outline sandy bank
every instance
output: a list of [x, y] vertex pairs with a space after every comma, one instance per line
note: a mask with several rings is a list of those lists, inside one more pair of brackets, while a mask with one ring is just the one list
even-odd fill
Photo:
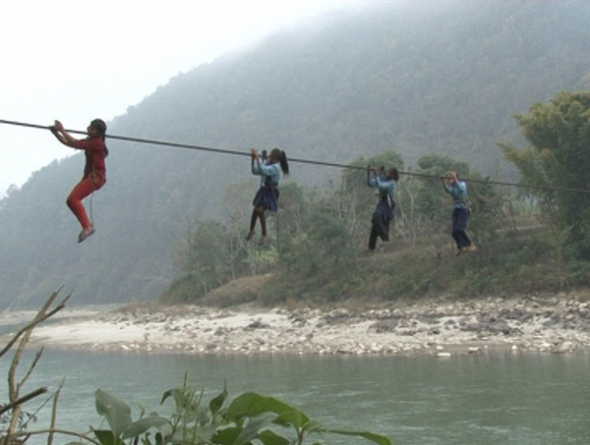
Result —
[[480, 353], [491, 347], [503, 347], [515, 350], [561, 353], [590, 349], [590, 303], [562, 295], [554, 297], [532, 297], [516, 300], [507, 300], [496, 298], [466, 302], [430, 300], [409, 305], [398, 303], [374, 309], [357, 310], [345, 309], [326, 310], [312, 309], [287, 310], [282, 308], [269, 310], [251, 306], [228, 309], [219, 309], [190, 306], [156, 308], [152, 306], [129, 308], [111, 312], [86, 314], [39, 327], [34, 331], [33, 342], [54, 347], [80, 348], [86, 350], [109, 350], [200, 353], [257, 353], [372, 354], [429, 353], [444, 356], [446, 352], [461, 353]]

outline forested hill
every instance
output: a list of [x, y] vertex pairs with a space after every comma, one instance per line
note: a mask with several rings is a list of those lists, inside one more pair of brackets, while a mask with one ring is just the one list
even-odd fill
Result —
[[[233, 53], [177, 77], [109, 124], [111, 133], [235, 149], [283, 147], [291, 155], [344, 162], [391, 148], [404, 156], [408, 166], [418, 155], [431, 152], [449, 153], [487, 174], [506, 174], [496, 142], [519, 137], [512, 115], [525, 110], [532, 102], [545, 100], [560, 90], [577, 90], [590, 88], [590, 58], [587, 45], [590, 40], [590, 1], [568, 1], [500, 0], [490, 1], [436, 1], [378, 2], [359, 11], [334, 13], [318, 23], [281, 32], [252, 48]], [[228, 209], [223, 197], [226, 187], [249, 176], [249, 160], [169, 148], [110, 142], [107, 185], [93, 198], [97, 234], [81, 246], [75, 242], [80, 227], [65, 205], [65, 196], [81, 175], [83, 160], [79, 155], [54, 163], [37, 172], [20, 190], [13, 190], [0, 204], [0, 307], [34, 305], [62, 284], [74, 292], [74, 303], [98, 303], [154, 298], [171, 279], [175, 240], [186, 237], [197, 218], [221, 215]], [[293, 181], [322, 184], [328, 171], [293, 164]], [[57, 144], [48, 133], [47, 144]]]

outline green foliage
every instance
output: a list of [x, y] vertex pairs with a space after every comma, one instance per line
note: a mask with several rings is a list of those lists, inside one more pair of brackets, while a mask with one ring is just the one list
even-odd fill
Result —
[[[517, 138], [519, 132], [510, 116], [562, 89], [588, 89], [587, 43], [590, 39], [590, 3], [585, 0], [562, 2], [507, 0], [480, 2], [428, 0], [408, 3], [402, 8], [395, 2], [375, 2], [351, 14], [344, 13], [300, 30], [279, 32], [254, 48], [231, 54], [182, 74], [109, 123], [109, 131], [117, 134], [241, 150], [251, 146], [267, 149], [278, 144], [291, 156], [348, 163], [362, 155], [367, 158], [394, 147], [409, 166], [426, 153], [446, 154], [466, 162], [485, 174], [494, 174], [503, 161], [501, 151], [492, 149], [497, 140]], [[222, 219], [237, 208], [223, 200], [226, 185], [250, 178], [249, 159], [111, 141], [107, 169], [108, 183], [92, 199], [97, 234], [79, 247], [75, 240], [80, 227], [63, 202], [83, 170], [83, 156], [73, 156], [40, 169], [21, 189], [14, 189], [0, 204], [0, 265], [0, 306], [34, 305], [46, 295], [47, 289], [66, 283], [75, 287], [77, 302], [105, 303], [133, 298], [152, 299], [168, 286], [175, 273], [169, 261], [173, 245], [194, 230], [195, 220]], [[336, 179], [337, 171], [293, 164], [291, 180], [300, 184], [324, 187], [328, 181]], [[249, 205], [257, 185], [244, 184], [238, 201]], [[290, 226], [291, 220], [283, 217], [281, 226]], [[47, 144], [56, 144], [48, 133]]]
[[[228, 256], [216, 269], [225, 271], [220, 284], [237, 277], [271, 272], [271, 276], [251, 294], [265, 305], [295, 302], [331, 303], [354, 298], [374, 298], [386, 300], [444, 292], [460, 295], [472, 295], [495, 292], [563, 289], [588, 283], [588, 269], [583, 261], [579, 261], [571, 244], [571, 229], [551, 230], [543, 222], [543, 209], [525, 197], [511, 196], [487, 183], [468, 182], [468, 202], [472, 211], [468, 229], [480, 251], [468, 258], [454, 259], [455, 249], [450, 233], [452, 201], [437, 178], [454, 169], [462, 177], [483, 178], [466, 164], [444, 155], [432, 154], [418, 158], [415, 173], [433, 175], [433, 180], [404, 175], [400, 179], [396, 196], [396, 220], [390, 231], [391, 242], [380, 245], [385, 253], [374, 258], [364, 253], [376, 200], [373, 190], [366, 186], [366, 170], [345, 170], [339, 187], [320, 189], [292, 184], [285, 186], [277, 221], [281, 221], [278, 242], [264, 248], [242, 244], [243, 252], [232, 261]], [[211, 255], [208, 244], [212, 242], [209, 231], [191, 236], [192, 250], [187, 251], [181, 274], [163, 296], [162, 301], [181, 302], [197, 302], [205, 293], [199, 268]], [[353, 165], [376, 164], [401, 165], [400, 155], [390, 151], [370, 159], [358, 159]], [[232, 219], [217, 223], [215, 230], [235, 235], [241, 240], [247, 228], [232, 231]], [[215, 240], [215, 259], [233, 242], [230, 235]], [[534, 227], [521, 233], [519, 225]], [[207, 229], [208, 225], [199, 224], [196, 231]], [[207, 278], [217, 277], [210, 267]], [[244, 216], [242, 226], [248, 221]]]
[[[531, 106], [527, 114], [519, 114], [516, 118], [531, 146], [521, 149], [509, 144], [502, 144], [506, 158], [520, 170], [524, 184], [547, 187], [552, 186], [585, 189], [590, 189], [590, 102], [590, 92], [576, 93], [561, 92], [547, 103], [537, 103]], [[546, 208], [553, 216], [553, 220], [559, 231], [568, 230], [571, 235], [568, 240], [576, 246], [578, 251], [586, 261], [590, 258], [590, 195], [581, 193], [565, 193], [543, 190], [534, 190], [530, 192], [542, 199]]]
[[97, 412], [106, 419], [114, 436], [118, 436], [132, 423], [131, 416], [131, 411], [129, 407], [113, 396], [99, 389], [95, 393], [96, 407]]
[[[312, 435], [334, 434], [359, 437], [379, 445], [391, 445], [390, 440], [383, 436], [368, 432], [330, 429], [311, 419], [302, 411], [276, 398], [251, 392], [243, 393], [228, 403], [228, 393], [226, 388], [209, 402], [208, 408], [204, 408], [203, 393], [187, 384], [186, 375], [183, 386], [166, 391], [163, 395], [161, 404], [170, 399], [174, 401], [174, 410], [169, 419], [163, 418], [154, 413], [135, 421], [131, 421], [130, 408], [123, 402], [101, 390], [96, 391], [96, 400], [97, 412], [104, 417], [111, 428], [110, 430], [94, 430], [94, 434], [101, 445], [120, 445], [136, 443], [140, 440], [143, 445], [287, 445], [308, 443], [307, 438]], [[314, 441], [316, 445], [322, 442]]]
[[139, 436], [151, 429], [161, 429], [170, 425], [170, 421], [154, 414], [133, 421], [131, 417], [131, 409], [123, 402], [107, 392], [98, 389], [95, 394], [96, 407], [97, 413], [104, 417], [111, 430], [93, 430], [98, 441], [103, 445], [123, 445], [125, 440]]
[[[400, 171], [404, 170], [404, 162], [402, 156], [394, 151], [388, 150], [370, 157], [366, 160], [363, 156], [355, 160], [349, 164], [354, 167], [365, 167], [370, 166], [379, 171], [382, 167], [386, 170], [392, 168], [396, 168]], [[367, 172], [363, 170], [346, 170], [342, 172], [342, 181], [344, 190], [359, 189], [366, 183]]]
[[183, 275], [176, 277], [167, 289], [160, 295], [160, 300], [165, 303], [188, 303], [197, 301], [204, 296], [202, 289], [200, 278], [199, 276], [192, 273], [184, 273]]
[[[417, 210], [427, 218], [436, 221], [443, 219], [443, 214], [448, 220], [449, 209], [453, 207], [449, 203], [449, 197], [443, 192], [442, 187], [439, 181], [426, 180], [420, 181], [417, 185], [418, 191], [416, 200]], [[437, 177], [448, 176], [449, 171], [454, 171], [458, 174], [459, 178], [469, 175], [469, 167], [463, 162], [458, 162], [446, 155], [430, 154], [422, 157], [418, 159], [417, 164], [419, 172]]]

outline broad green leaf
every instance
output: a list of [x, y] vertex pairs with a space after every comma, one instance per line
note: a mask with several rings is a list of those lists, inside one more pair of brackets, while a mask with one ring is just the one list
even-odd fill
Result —
[[370, 441], [379, 445], [391, 445], [391, 441], [387, 437], [368, 432], [358, 432], [352, 431], [336, 430], [328, 429], [324, 431], [331, 433], [342, 435], [351, 436], [362, 437]]
[[298, 430], [303, 428], [302, 413], [298, 411], [288, 411], [290, 412], [285, 412], [275, 418], [274, 423], [281, 426], [285, 427], [292, 426]]
[[229, 420], [236, 420], [245, 417], [255, 417], [264, 413], [274, 413], [280, 415], [289, 412], [295, 412], [300, 415], [298, 424], [293, 424], [297, 428], [301, 428], [310, 420], [307, 415], [295, 408], [273, 397], [260, 395], [260, 394], [250, 392], [242, 394], [232, 401], [227, 411], [226, 415]]
[[103, 430], [93, 430], [94, 434], [101, 445], [124, 445], [124, 442], [118, 437], [113, 435], [113, 431]]
[[305, 426], [304, 424], [304, 430], [309, 433], [320, 432], [325, 431], [326, 429], [323, 425], [318, 422], [314, 420], [310, 420]]
[[241, 433], [242, 429], [237, 427], [228, 427], [230, 428], [221, 429], [216, 432], [213, 436], [211, 440], [212, 443], [218, 445], [233, 445]]
[[261, 429], [264, 428], [273, 422], [273, 418], [267, 415], [263, 415], [256, 418], [251, 418], [248, 423], [243, 429], [238, 437], [235, 442], [235, 445], [243, 445], [249, 442], [257, 437]]
[[224, 382], [224, 387], [222, 392], [210, 401], [209, 405], [211, 413], [214, 416], [218, 413], [227, 398], [228, 394], [227, 389], [227, 384], [228, 383]]
[[123, 432], [122, 438], [123, 440], [131, 438], [138, 436], [142, 434], [151, 428], [160, 428], [165, 425], [170, 425], [170, 420], [160, 417], [153, 416], [149, 416], [141, 419], [133, 423], [126, 428]]
[[290, 445], [291, 441], [277, 434], [271, 430], [264, 430], [259, 434], [258, 438], [262, 443], [264, 445]]
[[113, 433], [117, 436], [132, 423], [131, 411], [128, 405], [106, 392], [99, 389], [95, 392], [96, 402], [96, 407], [98, 414], [104, 416], [108, 423]]

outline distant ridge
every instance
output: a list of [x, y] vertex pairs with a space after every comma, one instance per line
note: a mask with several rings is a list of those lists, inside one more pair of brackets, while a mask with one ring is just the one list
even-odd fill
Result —
[[[108, 125], [113, 133], [243, 150], [279, 146], [292, 155], [343, 162], [391, 148], [402, 154], [409, 165], [418, 155], [431, 152], [446, 153], [462, 159], [486, 174], [508, 175], [495, 142], [519, 137], [512, 115], [525, 110], [532, 102], [545, 100], [560, 90], [590, 89], [590, 58], [586, 43], [590, 41], [590, 3], [583, 0], [552, 2], [510, 0], [479, 2], [430, 0], [397, 4], [381, 3], [353, 13], [339, 12], [321, 23], [278, 33], [251, 49], [235, 52], [176, 77]], [[173, 275], [174, 242], [187, 235], [197, 218], [221, 216], [227, 209], [222, 199], [226, 186], [249, 177], [249, 162], [212, 155], [112, 142], [108, 165], [108, 183], [94, 198], [93, 207], [98, 234], [81, 246], [76, 243], [78, 225], [63, 201], [81, 174], [83, 161], [78, 155], [40, 169], [24, 186], [0, 202], [0, 307], [34, 306], [62, 284], [74, 292], [73, 303], [104, 303], [155, 298]], [[325, 184], [328, 172], [300, 165], [291, 179], [308, 184]]]

